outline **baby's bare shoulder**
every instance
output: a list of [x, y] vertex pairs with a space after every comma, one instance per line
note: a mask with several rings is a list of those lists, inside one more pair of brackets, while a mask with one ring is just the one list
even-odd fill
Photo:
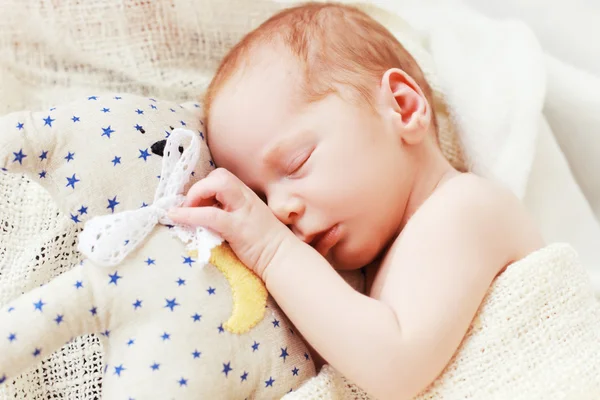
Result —
[[490, 241], [502, 248], [505, 253], [510, 254], [509, 258], [519, 258], [541, 247], [543, 242], [538, 228], [520, 200], [507, 188], [499, 184], [472, 174], [461, 174], [449, 180], [438, 189], [423, 206], [423, 223], [430, 225], [433, 230], [436, 221], [442, 221], [454, 227], [456, 241], [461, 238], [478, 237], [485, 241]]

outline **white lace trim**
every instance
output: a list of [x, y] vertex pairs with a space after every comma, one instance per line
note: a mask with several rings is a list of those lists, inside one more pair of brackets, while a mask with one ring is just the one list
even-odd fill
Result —
[[[190, 130], [177, 128], [173, 131], [167, 141], [164, 149], [161, 176], [155, 195], [153, 204], [143, 208], [118, 213], [95, 217], [86, 222], [83, 232], [79, 236], [78, 250], [89, 259], [99, 265], [106, 266], [114, 266], [122, 262], [128, 254], [139, 246], [153, 229], [157, 223], [168, 225], [175, 225], [167, 216], [168, 209], [180, 206], [185, 198], [182, 193], [191, 176], [192, 172], [198, 161], [200, 153], [200, 146], [198, 137]], [[198, 250], [198, 262], [203, 265], [209, 262], [211, 249], [222, 243], [223, 239], [211, 231], [200, 227], [195, 229], [178, 225], [173, 227], [173, 234], [187, 244], [188, 250]], [[191, 143], [181, 154], [179, 148], [188, 137]]]

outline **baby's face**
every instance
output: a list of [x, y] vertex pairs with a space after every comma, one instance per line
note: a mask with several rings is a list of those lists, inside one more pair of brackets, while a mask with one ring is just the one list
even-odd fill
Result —
[[283, 62], [275, 61], [271, 64], [233, 77], [219, 93], [213, 102], [209, 122], [209, 145], [216, 164], [229, 170], [264, 199], [275, 215], [301, 239], [312, 245], [338, 269], [358, 268], [371, 262], [384, 248], [398, 231], [407, 199], [411, 176], [410, 165], [397, 137], [391, 130], [383, 115], [375, 115], [366, 106], [360, 107], [333, 95], [314, 103], [301, 105], [296, 101], [297, 73], [283, 67]]

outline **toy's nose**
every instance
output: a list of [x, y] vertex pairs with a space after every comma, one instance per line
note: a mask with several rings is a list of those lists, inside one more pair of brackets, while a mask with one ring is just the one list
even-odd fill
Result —
[[[164, 152], [164, 150], [166, 143], [166, 138], [165, 140], [161, 140], [154, 143], [151, 147], [151, 151], [155, 154], [162, 157]], [[183, 154], [184, 149], [182, 146], [179, 146], [179, 152]]]

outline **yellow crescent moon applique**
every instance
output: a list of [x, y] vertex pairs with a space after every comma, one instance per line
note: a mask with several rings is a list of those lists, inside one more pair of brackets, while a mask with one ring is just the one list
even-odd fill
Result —
[[[256, 275], [240, 261], [228, 244], [224, 243], [211, 249], [211, 256], [209, 262], [217, 268], [222, 273], [229, 283], [231, 289], [233, 301], [233, 308], [231, 316], [223, 326], [226, 330], [232, 333], [239, 334], [245, 333], [249, 331], [254, 327], [263, 319], [265, 314], [268, 295], [266, 287], [261, 279]], [[190, 251], [189, 256], [197, 256], [197, 251]]]

